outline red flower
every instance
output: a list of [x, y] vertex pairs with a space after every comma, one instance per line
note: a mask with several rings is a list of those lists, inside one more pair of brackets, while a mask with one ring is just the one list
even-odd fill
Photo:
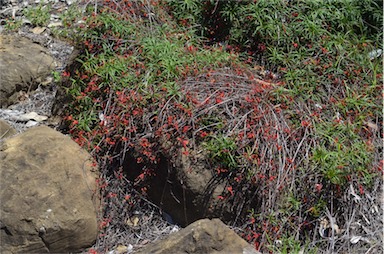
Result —
[[181, 143], [184, 148], [186, 148], [187, 144], [188, 146], [189, 141], [185, 139], [183, 139], [179, 137], [177, 137], [177, 140]]
[[301, 123], [302, 128], [303, 127], [307, 127], [311, 125], [311, 123], [307, 121], [303, 120]]
[[96, 250], [92, 248], [88, 250], [88, 253], [91, 254], [98, 254], [97, 250]]
[[184, 126], [182, 130], [183, 133], [189, 132], [188, 131], [190, 128], [190, 126]]
[[258, 50], [262, 52], [263, 52], [267, 49], [266, 48], [265, 44], [261, 43], [259, 43], [258, 46]]
[[364, 194], [364, 190], [363, 186], [359, 184], [359, 191], [362, 196]]
[[231, 193], [232, 197], [234, 195], [232, 186], [228, 186], [230, 187], [227, 187], [227, 190]]
[[322, 47], [321, 49], [323, 54], [327, 53], [328, 51], [326, 48]]

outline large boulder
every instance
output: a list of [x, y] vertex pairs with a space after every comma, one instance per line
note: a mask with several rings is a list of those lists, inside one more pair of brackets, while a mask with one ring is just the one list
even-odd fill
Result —
[[227, 253], [238, 254], [255, 254], [259, 253], [250, 245], [233, 231], [226, 226], [220, 219], [202, 219], [193, 223], [176, 233], [171, 234], [165, 239], [153, 243], [134, 253], [141, 254], [149, 253], [154, 254], [178, 254], [182, 253], [209, 254]]
[[51, 73], [56, 64], [54, 60], [50, 55], [46, 49], [26, 38], [8, 35], [0, 35], [0, 79], [1, 83], [0, 92], [0, 107], [5, 107], [14, 103], [17, 102], [18, 91], [28, 92], [36, 89], [39, 82], [44, 81], [45, 76]]
[[41, 126], [30, 129], [23, 133], [7, 139], [0, 144], [0, 157], [2, 162], [0, 166], [0, 201], [0, 232], [1, 240], [0, 253], [13, 253], [76, 252], [92, 245], [96, 239], [98, 226], [96, 216], [97, 198], [95, 194], [96, 186], [96, 174], [91, 162], [89, 154], [68, 137], [46, 126]]

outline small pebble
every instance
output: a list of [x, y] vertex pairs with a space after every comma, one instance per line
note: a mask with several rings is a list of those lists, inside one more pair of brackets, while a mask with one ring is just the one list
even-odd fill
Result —
[[25, 126], [28, 127], [32, 127], [37, 125], [39, 123], [35, 121], [28, 121]]

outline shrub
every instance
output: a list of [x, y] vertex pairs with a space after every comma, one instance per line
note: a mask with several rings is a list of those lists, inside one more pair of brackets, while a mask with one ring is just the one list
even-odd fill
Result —
[[47, 26], [50, 20], [50, 15], [51, 7], [52, 6], [48, 5], [39, 4], [39, 5], [35, 7], [31, 7], [24, 9], [24, 11], [23, 12], [27, 19], [29, 19], [31, 23], [35, 26]]
[[[218, 198], [229, 205], [236, 215], [233, 223], [244, 237], [258, 249], [276, 251], [275, 241], [283, 243], [280, 252], [298, 251], [301, 244], [313, 249], [324, 247], [321, 241], [308, 243], [308, 239], [317, 239], [320, 216], [337, 217], [347, 226], [348, 222], [342, 212], [348, 208], [329, 209], [344, 203], [342, 195], [357, 187], [361, 195], [375, 185], [377, 176], [383, 173], [380, 159], [382, 118], [380, 108], [382, 77], [382, 58], [369, 58], [369, 53], [381, 45], [380, 15], [375, 1], [365, 1], [363, 7], [356, 1], [250, 1], [238, 2], [185, 0], [181, 1], [166, 1], [168, 11], [179, 20], [178, 25], [165, 13], [157, 1], [141, 2], [137, 1], [109, 2], [87, 19], [87, 26], [79, 32], [84, 53], [79, 60], [81, 67], [70, 72], [72, 84], [67, 90], [73, 99], [66, 117], [70, 125], [70, 133], [79, 144], [89, 149], [97, 158], [105, 175], [110, 175], [122, 162], [127, 152], [134, 154], [138, 163], [145, 166], [134, 185], [145, 190], [142, 184], [146, 177], [155, 176], [154, 168], [162, 155], [171, 160], [181, 152], [188, 157], [191, 149], [204, 149], [211, 168], [217, 175], [229, 180], [229, 186]], [[335, 252], [334, 238], [330, 238], [326, 247]], [[350, 246], [351, 242], [347, 238], [338, 245]], [[258, 71], [257, 64], [265, 64], [266, 71]], [[214, 19], [208, 20], [209, 12]]]

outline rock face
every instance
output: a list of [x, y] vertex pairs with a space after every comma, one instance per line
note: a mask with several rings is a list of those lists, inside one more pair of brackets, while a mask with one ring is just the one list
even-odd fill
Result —
[[46, 75], [50, 73], [55, 65], [54, 59], [51, 57], [46, 49], [28, 39], [22, 37], [12, 36], [0, 35], [0, 79], [1, 83], [0, 92], [0, 107], [5, 107], [17, 101], [17, 93], [21, 91], [27, 92], [36, 89], [38, 82], [42, 82]]
[[255, 249], [218, 219], [203, 219], [195, 222], [176, 233], [170, 235], [165, 239], [151, 244], [136, 252], [139, 254], [150, 253], [154, 254], [193, 253], [200, 254], [228, 253], [235, 254], [239, 253], [244, 254], [255, 254], [259, 253]]
[[[222, 194], [225, 189], [226, 184], [225, 180], [216, 179], [214, 174], [205, 163], [204, 156], [193, 156], [197, 159], [193, 161], [188, 157], [180, 153], [174, 166], [165, 159], [161, 161], [155, 171], [157, 175], [150, 179], [148, 193], [150, 200], [162, 208], [165, 212], [171, 216], [171, 220], [167, 219], [169, 223], [175, 223], [184, 227], [197, 220], [204, 218], [219, 218], [225, 221], [231, 221], [232, 217], [236, 216], [236, 212], [234, 208], [218, 199], [218, 196]], [[130, 158], [125, 161], [125, 170], [128, 174], [128, 178], [133, 180], [140, 174], [142, 170], [135, 160]], [[191, 154], [195, 152], [191, 151]]]
[[13, 253], [76, 252], [92, 245], [97, 235], [97, 225], [96, 212], [97, 202], [95, 196], [95, 174], [92, 169], [89, 154], [83, 150], [68, 137], [45, 126], [34, 128], [0, 143], [0, 157], [2, 162], [0, 166], [0, 201], [0, 234], [1, 238], [0, 253]]

